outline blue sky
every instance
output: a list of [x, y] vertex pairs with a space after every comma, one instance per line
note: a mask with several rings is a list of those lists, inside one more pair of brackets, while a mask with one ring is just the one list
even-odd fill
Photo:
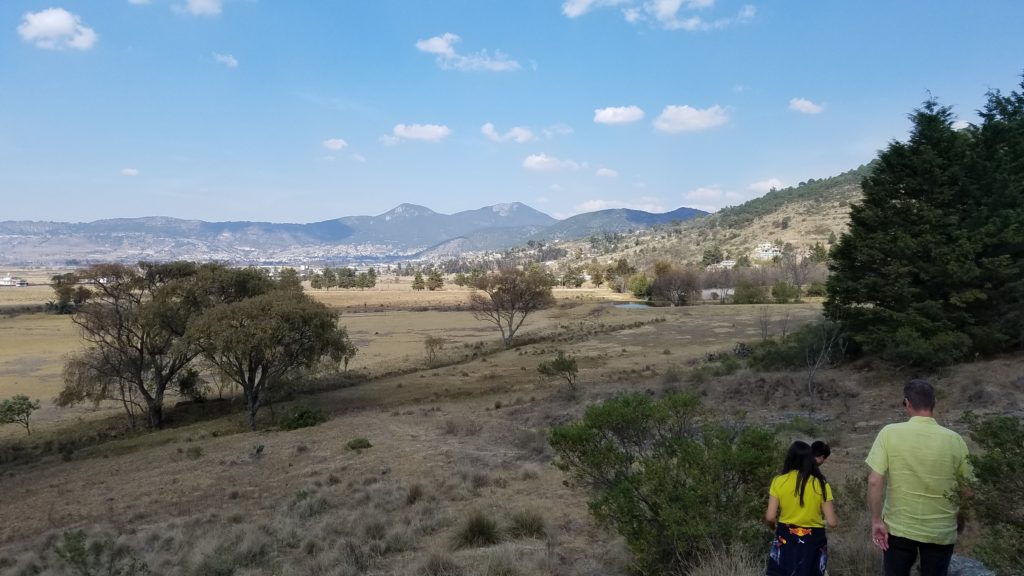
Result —
[[758, 196], [769, 188], [832, 175], [868, 162], [889, 141], [906, 137], [908, 113], [931, 93], [969, 122], [990, 88], [1014, 89], [1024, 68], [1024, 3], [1016, 0], [901, 2], [674, 0], [369, 0], [363, 1], [199, 0], [4, 0], [0, 13], [0, 220], [77, 220], [158, 215], [209, 220], [319, 221], [347, 215], [378, 214], [406, 201], [447, 213], [519, 200], [557, 217], [620, 205], [660, 212], [686, 205], [711, 210]]

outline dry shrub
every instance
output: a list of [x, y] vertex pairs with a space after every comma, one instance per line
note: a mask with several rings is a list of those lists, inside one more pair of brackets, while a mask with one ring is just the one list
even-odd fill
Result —
[[482, 431], [482, 424], [470, 418], [447, 418], [443, 423], [442, 430], [446, 435], [461, 436], [476, 436]]
[[463, 576], [464, 571], [460, 565], [452, 558], [447, 554], [435, 552], [431, 554], [422, 566], [416, 572], [417, 576]]
[[490, 546], [499, 542], [500, 534], [497, 522], [481, 510], [476, 510], [471, 513], [456, 533], [454, 539], [455, 549]]
[[513, 445], [524, 453], [527, 458], [543, 462], [551, 461], [552, 453], [547, 437], [546, 431], [542, 430], [521, 428], [515, 431], [512, 441]]
[[521, 555], [516, 548], [510, 545], [505, 545], [487, 551], [477, 573], [480, 576], [518, 576], [521, 574], [520, 567], [523, 562]]
[[543, 539], [546, 535], [546, 522], [544, 516], [540, 513], [534, 510], [520, 510], [512, 515], [510, 519], [510, 526], [507, 533], [513, 538], [532, 538]]
[[764, 573], [765, 567], [765, 560], [747, 552], [713, 550], [700, 557], [694, 567], [687, 572], [687, 576], [752, 576]]

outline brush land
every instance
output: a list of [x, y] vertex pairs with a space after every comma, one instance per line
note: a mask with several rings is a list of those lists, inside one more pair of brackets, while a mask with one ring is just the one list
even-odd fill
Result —
[[[345, 387], [300, 396], [289, 403], [322, 409], [330, 418], [320, 425], [287, 432], [273, 422], [289, 405], [261, 413], [261, 432], [249, 433], [231, 394], [222, 415], [193, 418], [173, 412], [169, 429], [61, 447], [69, 435], [96, 436], [120, 423], [116, 406], [57, 409], [50, 401], [60, 387], [62, 357], [81, 344], [68, 316], [24, 314], [0, 318], [0, 398], [23, 392], [44, 401], [31, 439], [13, 424], [0, 428], [0, 442], [9, 450], [50, 443], [50, 452], [0, 465], [0, 572], [7, 574], [52, 574], [54, 541], [69, 530], [82, 529], [99, 542], [105, 537], [145, 561], [156, 574], [628, 574], [630, 554], [621, 541], [587, 514], [586, 494], [565, 484], [565, 475], [553, 466], [546, 431], [580, 416], [585, 407], [624, 391], [694, 391], [712, 416], [777, 426], [781, 440], [825, 438], [834, 446], [826, 471], [836, 488], [843, 525], [832, 537], [832, 574], [869, 574], [877, 559], [869, 548], [860, 494], [853, 494], [865, 472], [861, 463], [878, 428], [901, 418], [898, 390], [906, 374], [868, 364], [848, 366], [819, 374], [820, 395], [811, 401], [806, 392], [806, 373], [757, 373], [707, 361], [711, 353], [730, 354], [737, 342], [759, 340], [766, 311], [773, 336], [821, 317], [819, 303], [762, 306], [708, 305], [671, 308], [618, 308], [622, 296], [603, 289], [556, 290], [557, 305], [530, 317], [519, 336], [525, 344], [503, 350], [496, 329], [465, 310], [466, 289], [412, 292], [403, 280], [368, 290], [313, 291], [318, 298], [343, 311], [342, 320], [360, 351], [348, 369], [359, 376]], [[956, 366], [933, 375], [941, 394], [941, 421], [955, 428], [965, 405], [980, 413], [1020, 413], [1024, 378], [1019, 357]], [[537, 365], [561, 350], [578, 358], [580, 393], [570, 396], [565, 383], [538, 375]], [[442, 336], [445, 345], [429, 365], [423, 343], [428, 336]], [[348, 447], [355, 439], [365, 439], [364, 449]]]

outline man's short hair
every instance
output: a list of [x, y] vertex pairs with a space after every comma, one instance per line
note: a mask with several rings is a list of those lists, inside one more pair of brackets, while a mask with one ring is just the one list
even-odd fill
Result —
[[829, 457], [831, 453], [830, 446], [822, 440], [816, 440], [811, 444], [812, 454], [816, 457], [821, 457], [825, 459]]
[[903, 392], [905, 398], [915, 409], [922, 410], [933, 410], [935, 405], [935, 392], [933, 387], [927, 380], [921, 379], [913, 379], [905, 384]]

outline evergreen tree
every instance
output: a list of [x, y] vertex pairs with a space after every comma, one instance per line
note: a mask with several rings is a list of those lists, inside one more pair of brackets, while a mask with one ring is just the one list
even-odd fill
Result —
[[426, 282], [426, 286], [430, 291], [434, 291], [442, 288], [444, 284], [443, 278], [438, 270], [432, 270], [428, 276]]
[[826, 308], [833, 316], [847, 320], [852, 334], [868, 349], [900, 363], [923, 365], [952, 363], [974, 353], [996, 352], [1024, 345], [1024, 162], [1024, 97], [1015, 91], [1006, 97], [994, 91], [982, 113], [983, 123], [978, 129], [954, 130], [951, 110], [930, 99], [911, 116], [913, 128], [909, 142], [894, 142], [882, 153], [872, 174], [863, 179], [864, 201], [852, 209], [850, 229], [833, 248]]
[[415, 275], [414, 279], [412, 283], [412, 290], [424, 290], [426, 286], [424, 280], [422, 273], [418, 270]]

